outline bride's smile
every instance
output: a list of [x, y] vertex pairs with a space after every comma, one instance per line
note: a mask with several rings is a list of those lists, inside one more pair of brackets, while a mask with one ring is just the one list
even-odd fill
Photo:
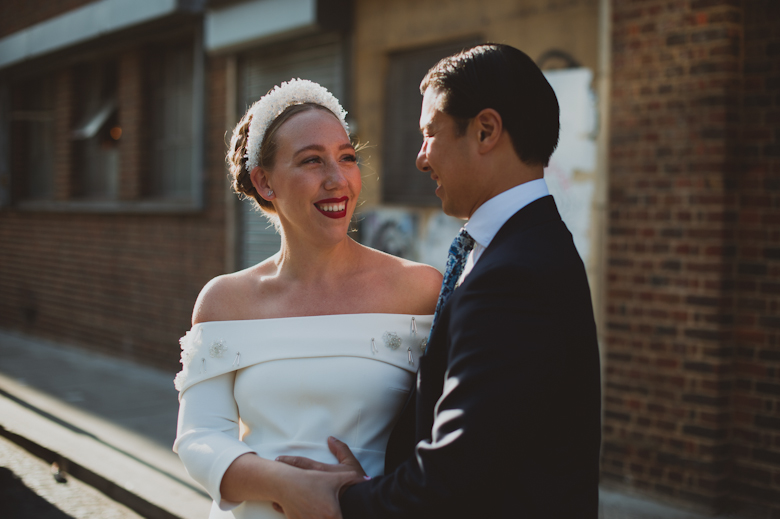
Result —
[[349, 197], [345, 196], [340, 198], [331, 198], [318, 201], [314, 204], [316, 208], [326, 216], [330, 218], [342, 218], [346, 216], [346, 208]]

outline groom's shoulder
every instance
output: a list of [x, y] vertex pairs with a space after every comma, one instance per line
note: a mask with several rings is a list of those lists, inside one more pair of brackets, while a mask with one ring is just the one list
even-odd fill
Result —
[[562, 220], [554, 204], [551, 200], [544, 198], [536, 201], [520, 210], [507, 220], [494, 237], [491, 246], [505, 250], [514, 248], [519, 249], [528, 257], [535, 257], [542, 256], [563, 245], [571, 243], [572, 237], [565, 224]]
[[485, 255], [491, 259], [487, 262], [494, 268], [505, 268], [527, 272], [580, 270], [582, 263], [571, 234], [559, 214], [551, 197], [544, 197], [530, 204], [519, 211], [502, 226], [489, 246], [490, 252]]
[[550, 195], [546, 195], [531, 202], [520, 209], [506, 221], [497, 234], [497, 236], [507, 233], [517, 233], [537, 227], [546, 225], [548, 226], [563, 223], [554, 198]]

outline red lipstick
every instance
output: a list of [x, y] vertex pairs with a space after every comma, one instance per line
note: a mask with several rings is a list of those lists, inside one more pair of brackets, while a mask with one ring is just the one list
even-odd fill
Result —
[[336, 219], [345, 217], [347, 213], [346, 208], [349, 197], [345, 196], [340, 198], [335, 198], [323, 199], [314, 203], [315, 207], [326, 217]]

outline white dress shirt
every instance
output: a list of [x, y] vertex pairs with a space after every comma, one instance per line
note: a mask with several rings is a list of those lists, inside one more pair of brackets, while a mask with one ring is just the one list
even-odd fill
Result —
[[524, 207], [540, 198], [550, 194], [544, 178], [523, 183], [499, 194], [482, 204], [474, 213], [464, 227], [475, 242], [473, 250], [469, 255], [460, 280], [461, 283], [472, 269], [501, 227], [516, 213]]

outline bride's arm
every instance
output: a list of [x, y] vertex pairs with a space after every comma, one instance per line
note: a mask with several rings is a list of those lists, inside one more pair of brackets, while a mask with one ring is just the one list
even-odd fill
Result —
[[220, 491], [224, 500], [235, 502], [240, 502], [249, 500], [260, 501], [271, 501], [278, 500], [281, 488], [288, 481], [292, 480], [291, 473], [282, 464], [262, 458], [253, 453], [247, 453], [236, 458], [223, 475], [220, 486]]
[[178, 454], [189, 474], [204, 487], [221, 509], [228, 510], [238, 505], [241, 500], [227, 499], [221, 494], [221, 482], [226, 471], [236, 459], [253, 451], [247, 444], [239, 440], [238, 410], [232, 392], [235, 373], [230, 372], [200, 382], [184, 390], [180, 398], [180, 404], [177, 429], [177, 437], [174, 444], [174, 450]]
[[299, 469], [286, 464], [264, 459], [252, 453], [248, 453], [237, 458], [228, 469], [222, 479], [221, 489], [223, 497], [231, 501], [260, 500], [272, 501], [280, 507], [288, 519], [308, 518], [341, 519], [338, 497], [344, 488], [364, 479], [355, 472], [326, 473]]
[[[235, 371], [209, 378], [189, 387], [185, 387], [180, 396], [180, 405], [176, 440], [174, 444], [174, 451], [178, 453], [189, 474], [203, 486], [222, 510], [228, 510], [249, 499], [259, 500], [270, 497], [267, 483], [270, 478], [264, 477], [269, 469], [267, 460], [261, 460], [248, 445], [239, 440], [239, 420], [238, 407], [233, 394]], [[235, 301], [241, 299], [241, 280], [234, 274], [220, 276], [213, 279], [201, 290], [193, 310], [192, 321], [193, 327], [204, 322], [229, 320], [235, 317]], [[246, 471], [247, 459], [255, 459], [251, 466], [255, 468], [250, 472]], [[246, 485], [252, 488], [253, 492], [241, 491]]]
[[[317, 477], [315, 473], [259, 457], [248, 445], [239, 440], [238, 411], [233, 395], [234, 373], [227, 373], [198, 383], [185, 390], [181, 397], [177, 436], [174, 446], [189, 474], [203, 486], [222, 510], [230, 510], [244, 501], [269, 501], [278, 503], [283, 507], [288, 518], [307, 517], [340, 517], [338, 497], [341, 488], [362, 480], [362, 476], [350, 471]], [[308, 507], [308, 502], [317, 503], [317, 508]], [[312, 497], [311, 501], [302, 500], [301, 496]]]

